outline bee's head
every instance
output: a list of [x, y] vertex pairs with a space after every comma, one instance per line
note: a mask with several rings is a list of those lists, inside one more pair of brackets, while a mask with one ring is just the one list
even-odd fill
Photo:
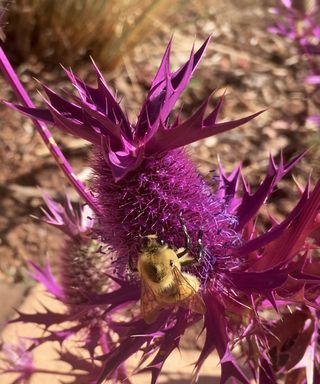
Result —
[[[153, 249], [153, 253], [142, 252], [139, 259], [140, 270], [148, 279], [154, 283], [162, 283], [165, 281], [169, 281], [172, 277], [172, 270], [176, 267], [180, 269], [180, 264], [176, 253], [165, 245], [161, 246], [158, 245], [157, 249]], [[150, 248], [147, 249], [150, 251]]]
[[152, 235], [143, 236], [142, 240], [141, 249], [142, 252], [155, 253], [155, 252], [163, 247], [166, 247], [166, 245], [163, 239], [159, 239], [157, 235], [156, 234], [152, 234]]
[[165, 268], [160, 264], [150, 263], [146, 263], [144, 266], [144, 271], [146, 276], [154, 283], [161, 283], [164, 279], [165, 278], [167, 273]]

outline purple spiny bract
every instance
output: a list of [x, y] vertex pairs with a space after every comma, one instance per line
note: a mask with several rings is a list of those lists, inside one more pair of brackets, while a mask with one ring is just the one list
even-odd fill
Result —
[[[304, 155], [299, 155], [286, 164], [281, 156], [278, 165], [271, 156], [267, 174], [256, 191], [252, 193], [239, 167], [227, 176], [220, 164], [218, 181], [213, 188], [199, 174], [183, 146], [198, 140], [236, 127], [249, 121], [260, 113], [233, 121], [218, 123], [217, 119], [222, 100], [212, 112], [206, 115], [208, 100], [188, 119], [182, 123], [177, 115], [171, 125], [169, 117], [178, 98], [188, 83], [207, 46], [207, 40], [197, 52], [192, 51], [189, 61], [173, 73], [169, 67], [170, 43], [136, 122], [129, 121], [97, 68], [97, 89], [87, 85], [70, 71], [65, 71], [78, 93], [65, 99], [43, 86], [48, 98], [46, 110], [8, 104], [15, 109], [38, 120], [53, 124], [64, 132], [80, 136], [93, 144], [92, 166], [94, 170], [93, 189], [96, 210], [92, 214], [95, 223], [83, 224], [87, 216], [83, 211], [76, 214], [68, 204], [63, 208], [47, 198], [49, 223], [62, 229], [70, 237], [61, 258], [62, 268], [61, 287], [54, 279], [48, 266], [43, 270], [33, 265], [34, 277], [43, 283], [56, 298], [68, 305], [65, 315], [50, 312], [32, 315], [20, 313], [16, 321], [34, 322], [49, 328], [50, 336], [37, 339], [37, 345], [49, 340], [63, 341], [73, 335], [84, 335], [83, 344], [96, 364], [90, 364], [70, 353], [60, 352], [60, 357], [75, 369], [82, 366], [87, 375], [76, 378], [75, 383], [101, 383], [107, 380], [125, 380], [123, 363], [138, 351], [144, 352], [137, 371], [151, 371], [151, 384], [156, 383], [165, 361], [179, 344], [181, 337], [187, 328], [201, 319], [202, 315], [191, 313], [187, 308], [170, 305], [164, 309], [153, 323], [147, 325], [142, 318], [137, 305], [140, 297], [140, 278], [128, 269], [129, 256], [137, 262], [143, 236], [155, 234], [175, 250], [185, 245], [180, 216], [191, 238], [190, 256], [196, 257], [196, 241], [199, 230], [203, 231], [203, 255], [198, 264], [186, 269], [200, 279], [200, 291], [206, 307], [204, 318], [205, 341], [195, 368], [194, 377], [196, 381], [203, 363], [210, 353], [216, 350], [221, 360], [221, 384], [233, 376], [238, 382], [249, 383], [252, 378], [260, 383], [273, 384], [290, 369], [304, 369], [302, 377], [317, 377], [319, 356], [317, 323], [318, 319], [320, 270], [318, 257], [320, 222], [320, 182], [310, 191], [309, 181], [295, 208], [282, 223], [271, 218], [270, 230], [262, 231], [255, 226], [258, 212], [278, 183]], [[252, 377], [248, 378], [239, 366], [232, 351], [236, 342], [246, 363], [252, 370]], [[50, 326], [72, 320], [77, 324], [65, 328], [64, 332], [50, 331]], [[285, 333], [275, 312], [283, 316], [292, 327]], [[291, 340], [298, 331], [302, 347], [299, 352]], [[102, 354], [96, 351], [96, 346], [101, 346]]]

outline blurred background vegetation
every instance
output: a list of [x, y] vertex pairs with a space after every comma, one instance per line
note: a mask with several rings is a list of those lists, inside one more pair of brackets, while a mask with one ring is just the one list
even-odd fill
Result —
[[50, 66], [60, 63], [73, 66], [79, 63], [82, 59], [92, 55], [102, 68], [112, 69], [116, 66], [124, 55], [129, 53], [138, 43], [142, 43], [146, 38], [150, 37], [165, 25], [170, 26], [174, 21], [174, 15], [183, 7], [188, 6], [191, 0], [104, 0], [11, 0], [6, 3], [7, 13], [7, 24], [5, 28], [5, 42], [6, 50], [17, 63], [35, 57]]

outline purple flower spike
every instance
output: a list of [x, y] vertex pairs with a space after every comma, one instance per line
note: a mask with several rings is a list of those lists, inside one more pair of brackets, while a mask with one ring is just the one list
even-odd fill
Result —
[[46, 86], [42, 86], [46, 95], [47, 109], [31, 108], [5, 103], [9, 106], [31, 117], [56, 126], [63, 131], [83, 138], [102, 148], [105, 159], [112, 172], [114, 178], [118, 181], [131, 171], [139, 167], [143, 159], [152, 157], [186, 145], [196, 141], [234, 128], [246, 123], [255, 117], [261, 112], [233, 121], [218, 123], [217, 118], [222, 102], [222, 97], [218, 102], [216, 108], [206, 116], [209, 97], [203, 104], [186, 122], [178, 123], [179, 119], [172, 125], [168, 123], [168, 118], [177, 100], [190, 81], [191, 77], [203, 55], [209, 42], [209, 37], [196, 53], [192, 50], [188, 61], [173, 73], [170, 69], [170, 58], [171, 40], [166, 50], [158, 71], [153, 81], [145, 102], [135, 124], [128, 121], [118, 102], [110, 90], [97, 66], [94, 64], [97, 81], [97, 88], [92, 88], [74, 75], [71, 71], [65, 70], [78, 95], [69, 94], [70, 101], [60, 96]]
[[17, 373], [18, 375], [12, 383], [12, 384], [27, 383], [35, 372], [36, 370], [33, 364], [33, 360], [32, 353], [28, 349], [23, 341], [19, 341], [16, 345], [5, 343], [2, 345], [1, 352], [3, 353], [5, 366], [0, 368], [1, 374], [10, 373]]
[[[169, 118], [177, 100], [187, 85], [207, 47], [208, 38], [197, 52], [192, 49], [189, 60], [175, 72], [170, 71], [170, 41], [135, 125], [131, 124], [96, 66], [97, 88], [87, 85], [70, 71], [65, 70], [77, 93], [62, 97], [43, 85], [48, 108], [40, 109], [9, 105], [27, 115], [54, 125], [65, 132], [82, 137], [93, 144], [92, 166], [94, 171], [92, 186], [97, 206], [93, 222], [90, 214], [72, 207], [68, 199], [63, 207], [45, 196], [47, 207], [45, 220], [69, 236], [60, 253], [60, 284], [56, 282], [48, 266], [43, 269], [32, 265], [33, 274], [55, 297], [66, 305], [66, 314], [55, 313], [46, 308], [39, 314], [18, 313], [18, 320], [44, 326], [48, 333], [34, 341], [36, 346], [48, 341], [57, 341], [61, 344], [72, 336], [78, 336], [82, 346], [89, 352], [92, 363], [62, 349], [59, 357], [70, 364], [73, 372], [81, 367], [86, 374], [73, 383], [130, 382], [124, 368], [125, 361], [139, 351], [143, 354], [134, 372], [151, 372], [151, 384], [156, 384], [166, 361], [179, 343], [186, 329], [202, 319], [205, 339], [190, 382], [197, 382], [203, 363], [214, 350], [218, 353], [221, 365], [221, 384], [231, 379], [238, 383], [255, 382], [273, 384], [281, 378], [302, 384], [310, 377], [317, 378], [320, 349], [316, 342], [320, 300], [320, 262], [317, 254], [320, 244], [320, 182], [312, 189], [310, 182], [297, 192], [299, 200], [294, 208], [281, 223], [272, 217], [267, 231], [256, 225], [259, 212], [281, 180], [303, 156], [303, 152], [286, 163], [281, 155], [278, 162], [271, 156], [266, 174], [257, 190], [253, 193], [239, 166], [228, 176], [220, 163], [214, 189], [200, 174], [182, 146], [248, 122], [261, 112], [229, 122], [216, 122], [223, 98], [219, 100], [214, 110], [206, 114], [209, 98], [185, 122], [180, 122], [179, 114], [170, 125]], [[146, 321], [139, 302], [148, 282], [145, 276], [133, 271], [140, 260], [147, 235], [158, 235], [174, 252], [186, 246], [192, 265], [181, 265], [182, 273], [187, 273], [199, 286], [193, 295], [202, 311], [197, 311], [182, 299], [163, 304], [157, 295], [150, 293], [149, 302], [161, 304], [153, 321]], [[302, 369], [306, 371], [295, 381], [293, 374]], [[284, 329], [282, 318], [293, 326]], [[291, 1], [282, 1], [285, 7], [291, 8]], [[295, 337], [299, 342], [300, 351], [294, 342]], [[178, 290], [175, 279], [171, 285]]]
[[34, 280], [39, 282], [45, 286], [46, 290], [56, 298], [60, 300], [64, 300], [64, 296], [62, 288], [58, 282], [57, 282], [52, 273], [49, 263], [46, 263], [45, 267], [41, 268], [31, 261], [29, 261], [29, 265], [32, 273], [32, 276]]
[[87, 235], [91, 230], [94, 224], [93, 212], [88, 206], [80, 207], [76, 207], [72, 206], [71, 202], [68, 196], [65, 196], [65, 201], [64, 206], [54, 201], [50, 197], [47, 193], [43, 193], [43, 198], [46, 204], [47, 208], [43, 210], [45, 217], [44, 221], [49, 224], [60, 229], [71, 238], [76, 237], [83, 235]]

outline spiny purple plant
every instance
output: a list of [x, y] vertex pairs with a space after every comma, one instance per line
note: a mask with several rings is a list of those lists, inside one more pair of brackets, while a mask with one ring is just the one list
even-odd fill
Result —
[[[44, 85], [47, 108], [35, 108], [25, 94], [4, 54], [0, 51], [2, 67], [24, 105], [6, 104], [33, 118], [65, 172], [72, 172], [65, 160], [60, 158], [57, 147], [44, 123], [53, 125], [66, 133], [80, 136], [93, 144], [92, 165], [94, 172], [92, 191], [88, 193], [72, 173], [69, 178], [92, 209], [90, 214], [71, 206], [68, 199], [64, 207], [47, 197], [46, 221], [59, 228], [69, 237], [61, 254], [61, 283], [55, 280], [48, 265], [44, 268], [31, 264], [34, 278], [42, 283], [52, 295], [66, 305], [66, 313], [60, 314], [47, 309], [45, 313], [27, 314], [19, 312], [14, 322], [26, 322], [41, 325], [48, 331], [47, 335], [34, 339], [29, 351], [46, 342], [58, 341], [62, 344], [71, 337], [79, 338], [91, 357], [91, 361], [83, 359], [62, 348], [59, 352], [60, 358], [70, 364], [75, 375], [74, 383], [102, 383], [106, 380], [130, 382], [124, 367], [124, 362], [138, 351], [143, 353], [134, 373], [151, 371], [151, 384], [156, 383], [166, 360], [179, 343], [186, 329], [203, 318], [204, 343], [194, 370], [193, 382], [197, 381], [203, 362], [216, 349], [221, 361], [221, 384], [232, 378], [238, 383], [249, 383], [251, 378], [260, 383], [275, 383], [280, 378], [292, 381], [292, 373], [299, 376], [297, 383], [313, 383], [319, 376], [318, 316], [320, 285], [320, 267], [318, 251], [320, 243], [320, 180], [311, 192], [309, 180], [304, 190], [297, 188], [300, 198], [292, 212], [280, 223], [270, 216], [270, 228], [264, 231], [256, 225], [258, 212], [279, 182], [304, 155], [298, 155], [286, 164], [281, 156], [278, 165], [271, 156], [267, 173], [260, 186], [252, 193], [238, 166], [230, 175], [226, 175], [220, 163], [218, 177], [212, 180], [213, 189], [199, 174], [184, 148], [188, 144], [221, 132], [233, 129], [257, 116], [261, 112], [233, 121], [217, 122], [222, 97], [212, 112], [206, 113], [209, 97], [190, 118], [182, 122], [179, 113], [173, 116], [174, 105], [187, 85], [207, 46], [208, 39], [197, 52], [192, 51], [189, 60], [173, 73], [170, 68], [170, 42], [136, 122], [130, 123], [96, 66], [97, 88], [87, 85], [69, 70], [65, 71], [77, 93], [65, 92], [63, 97]], [[185, 269], [198, 278], [201, 284], [199, 292], [206, 306], [206, 312], [204, 316], [173, 305], [164, 308], [153, 323], [145, 324], [137, 304], [140, 298], [140, 278], [128, 269], [129, 257], [137, 262], [144, 235], [156, 234], [175, 250], [184, 245], [184, 237], [180, 221], [180, 214], [194, 245], [200, 228], [203, 232], [204, 251], [199, 264]], [[250, 368], [250, 374], [245, 374], [237, 358]], [[196, 257], [196, 246], [191, 246], [190, 256]], [[85, 373], [80, 375], [76, 372], [80, 367]], [[64, 330], [54, 328], [58, 323]], [[236, 345], [239, 352], [233, 352]]]
[[[280, 0], [279, 8], [272, 8], [272, 12], [277, 16], [277, 24], [269, 28], [269, 31], [283, 37], [290, 39], [296, 43], [300, 51], [307, 59], [309, 67], [310, 73], [305, 79], [306, 83], [313, 85], [314, 89], [310, 95], [313, 99], [318, 110], [320, 107], [320, 101], [319, 96], [320, 92], [320, 63], [319, 59], [320, 51], [320, 29], [319, 6], [316, 1], [301, 1], [297, 2], [290, 0]], [[309, 116], [309, 120], [320, 127], [320, 115], [317, 114]]]

